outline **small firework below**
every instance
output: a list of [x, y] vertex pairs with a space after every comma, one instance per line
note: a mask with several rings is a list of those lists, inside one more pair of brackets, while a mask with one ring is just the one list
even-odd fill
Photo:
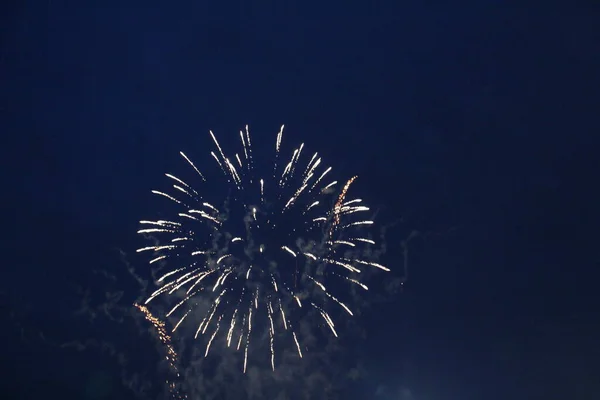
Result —
[[[166, 332], [165, 323], [153, 316], [151, 312], [144, 305], [134, 304], [134, 306], [144, 314], [146, 320], [152, 324], [156, 331], [162, 344], [166, 347], [166, 358], [173, 373], [179, 378], [180, 376], [176, 363], [177, 359], [177, 355], [171, 343], [171, 336]], [[175, 382], [167, 381], [167, 382], [172, 398], [178, 400], [187, 399], [187, 396], [179, 394]]]
[[[271, 368], [275, 370], [277, 346], [294, 346], [297, 356], [302, 358], [304, 348], [297, 328], [303, 320], [313, 321], [309, 325], [323, 327], [338, 337], [334, 319], [340, 319], [339, 312], [354, 315], [348, 303], [354, 290], [369, 290], [363, 282], [364, 267], [390, 271], [374, 259], [373, 220], [355, 217], [370, 210], [358, 199], [345, 200], [356, 177], [349, 178], [338, 190], [338, 181], [325, 182], [332, 167], [323, 168], [321, 157], [316, 153], [307, 161], [301, 162], [304, 144], [295, 149], [287, 162], [281, 163], [283, 125], [277, 135], [273, 165], [261, 170], [254, 158], [248, 126], [244, 131], [240, 131], [241, 149], [234, 157], [228, 158], [215, 135], [209, 132], [217, 150], [210, 153], [218, 167], [217, 174], [203, 174], [187, 155], [180, 153], [196, 178], [196, 184], [167, 173], [174, 189], [171, 193], [155, 190], [151, 192], [170, 201], [175, 208], [172, 212], [173, 218], [141, 221], [142, 227], [137, 233], [155, 235], [158, 244], [141, 248], [136, 251], [154, 253], [149, 262], [162, 268], [172, 264], [175, 268], [163, 274], [157, 281], [160, 287], [150, 295], [145, 304], [162, 295], [177, 299], [165, 316], [177, 315], [173, 333], [198, 306], [200, 297], [210, 305], [193, 328], [195, 338], [205, 336], [205, 357], [222, 332], [224, 346], [243, 351], [243, 371], [246, 372], [251, 339], [269, 337], [269, 343], [257, 343], [257, 347], [268, 347]], [[220, 174], [224, 179], [211, 179]]]

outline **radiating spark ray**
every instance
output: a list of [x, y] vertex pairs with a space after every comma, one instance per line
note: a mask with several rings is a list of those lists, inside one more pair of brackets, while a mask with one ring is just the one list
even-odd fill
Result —
[[186, 269], [186, 267], [181, 267], [183, 268], [176, 269], [168, 272], [161, 276], [158, 280], [158, 282], [161, 282], [166, 278], [181, 271]]
[[370, 239], [364, 238], [350, 238], [349, 240], [357, 241], [366, 243], [374, 245], [375, 243], [376, 242]]
[[332, 169], [332, 167], [328, 167], [320, 176], [314, 183], [311, 188], [310, 191], [314, 190], [315, 188], [322, 180]]
[[290, 254], [294, 257], [297, 257], [296, 253], [290, 249], [290, 248], [286, 246], [282, 246], [281, 248]]
[[246, 323], [246, 314], [244, 314], [242, 321], [238, 343], [236, 349], [236, 351], [239, 351], [242, 341], [244, 332], [244, 328]]
[[172, 227], [181, 226], [181, 223], [170, 221], [161, 220], [157, 221], [152, 221], [142, 220], [141, 219], [140, 224], [146, 224], [162, 226], [167, 227]]
[[218, 319], [217, 326], [207, 345], [205, 353], [205, 357], [207, 357], [210, 349], [211, 344], [218, 332], [220, 327], [220, 323], [222, 316], [222, 314]]
[[167, 173], [164, 175], [173, 180], [174, 180], [182, 185], [191, 191], [197, 196], [199, 195], [191, 186], [184, 181], [177, 177], [171, 174]]
[[330, 183], [321, 189], [322, 194], [323, 193], [327, 191], [329, 189], [334, 186], [339, 182], [336, 181], [334, 181]]
[[284, 125], [281, 125], [280, 131], [279, 131], [277, 135], [276, 146], [276, 153], [279, 153], [282, 140]]
[[281, 298], [279, 298], [279, 307], [281, 314], [284, 327], [285, 330], [289, 329], [287, 323], [285, 313], [281, 300]]
[[193, 309], [189, 309], [180, 319], [174, 327], [172, 331], [174, 333], [185, 319], [189, 314], [192, 310]]
[[342, 278], [348, 281], [361, 287], [362, 289], [367, 290], [368, 290], [368, 287], [366, 285], [359, 281], [355, 279], [344, 276], [339, 274], [333, 273], [333, 274]]
[[168, 317], [174, 313], [179, 307], [189, 300], [192, 296], [196, 294], [197, 293], [193, 293], [193, 294], [187, 296], [172, 308], [166, 315], [166, 317]]
[[296, 332], [292, 332], [293, 337], [296, 345], [299, 356], [301, 358], [303, 357], [302, 354], [299, 342], [298, 341], [297, 337], [295, 333]]
[[333, 245], [346, 245], [352, 247], [356, 247], [356, 244], [349, 241], [341, 240], [337, 240], [332, 242], [327, 242]]
[[227, 174], [223, 165], [217, 156], [214, 152], [210, 152], [211, 156], [215, 159], [220, 168], [224, 174]]
[[219, 264], [225, 259], [232, 256], [231, 254], [225, 254], [218, 258], [217, 262], [215, 263]]
[[358, 260], [353, 260], [356, 262], [361, 264], [375, 267], [387, 272], [391, 271], [390, 270], [390, 269], [380, 264], [376, 263], [357, 259]]
[[260, 185], [261, 199], [261, 203], [264, 203], [264, 180], [262, 179], [260, 179]]
[[248, 154], [246, 145], [243, 132], [241, 130], [240, 132], [240, 136], [244, 152], [245, 158], [247, 161], [248, 159]]
[[152, 264], [159, 261], [164, 259], [168, 257], [166, 255], [162, 255], [162, 256], [157, 257], [149, 261], [149, 264]]
[[137, 233], [143, 234], [144, 233], [158, 233], [162, 232], [171, 233], [176, 233], [178, 232], [174, 229], [162, 228], [145, 228], [137, 231]]
[[205, 202], [203, 203], [202, 204], [202, 205], [211, 209], [216, 212], [219, 212], [219, 210], [212, 205], [206, 202]]
[[221, 148], [219, 143], [216, 138], [213, 132], [211, 131], [209, 131], [210, 134], [215, 144], [216, 145], [220, 155], [221, 155], [221, 158], [224, 159], [226, 158]]
[[163, 245], [161, 246], [152, 246], [141, 248], [136, 250], [136, 252], [148, 251], [151, 250], [155, 252], [156, 252], [167, 249], [173, 249], [177, 247], [173, 245]]
[[214, 217], [210, 215], [203, 211], [199, 210], [192, 210], [194, 209], [188, 211], [191, 214], [196, 214], [200, 215], [200, 217], [210, 221], [218, 225], [221, 225], [222, 223], [221, 221]]
[[179, 213], [178, 215], [182, 217], [184, 217], [195, 221], [199, 221], [199, 219], [194, 217], [194, 216], [184, 213]]
[[326, 295], [337, 303], [347, 311], [351, 316], [353, 316], [353, 312], [349, 309], [347, 305], [346, 305], [334, 296], [328, 292], [325, 286], [320, 282], [319, 282], [312, 277], [310, 276], [306, 276], [315, 283], [325, 294]]
[[338, 337], [334, 324], [329, 315], [324, 310], [313, 303], [310, 304], [314, 307], [314, 308], [318, 310], [321, 315], [336, 338], [337, 337]]
[[202, 179], [204, 181], [206, 181], [205, 177], [203, 175], [190, 159], [181, 151], [180, 150], [180, 155], [189, 163]]
[[252, 149], [248, 125], [245, 125], [246, 137], [248, 149], [249, 157], [249, 165], [251, 168], [252, 160]]
[[341, 229], [343, 229], [354, 226], [363, 225], [371, 225], [375, 222], [374, 221], [366, 220], [364, 221], [359, 221], [350, 223], [343, 226], [342, 227]]
[[238, 308], [236, 308], [231, 319], [230, 326], [227, 337], [227, 347], [230, 347], [231, 341], [233, 335], [234, 327], [235, 329], [236, 317], [238, 312]]
[[270, 338], [271, 362], [272, 369], [274, 372], [275, 367], [274, 362], [275, 353], [274, 348], [274, 325], [273, 321], [272, 316], [273, 311], [270, 303], [269, 302], [268, 312], [267, 312], [270, 323], [270, 328], [269, 332]]
[[194, 195], [191, 193], [186, 189], [178, 185], [173, 185], [174, 188], [187, 195], [193, 199], [194, 199]]
[[251, 324], [252, 318], [252, 307], [249, 308], [248, 325], [248, 329], [246, 339], [246, 344], [244, 354], [243, 374], [247, 373], [246, 372], [247, 366], [247, 362], [248, 350], [250, 342], [250, 336], [252, 329], [252, 322]]
[[[347, 262], [342, 262], [334, 259], [328, 258], [321, 259], [327, 263], [338, 265], [343, 267], [352, 272], [360, 273], [361, 271], [353, 266]], [[347, 260], [350, 261], [352, 260]]]

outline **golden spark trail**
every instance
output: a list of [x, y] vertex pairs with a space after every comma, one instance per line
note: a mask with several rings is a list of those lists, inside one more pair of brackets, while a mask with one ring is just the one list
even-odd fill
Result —
[[[134, 307], [144, 314], [145, 319], [151, 323], [155, 329], [161, 342], [165, 347], [167, 352], [166, 359], [169, 363], [170, 367], [179, 379], [180, 375], [176, 364], [178, 356], [171, 343], [171, 338], [165, 328], [165, 323], [153, 316], [146, 306], [134, 303]], [[177, 391], [174, 383], [167, 381], [173, 398], [182, 399], [188, 396], [181, 396]]]

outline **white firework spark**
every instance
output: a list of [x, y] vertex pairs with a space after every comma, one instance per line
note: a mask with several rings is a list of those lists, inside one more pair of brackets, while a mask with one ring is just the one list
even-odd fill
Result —
[[178, 329], [196, 306], [198, 296], [203, 296], [211, 302], [199, 325], [194, 327], [195, 337], [205, 337], [205, 357], [221, 335], [226, 346], [243, 352], [243, 372], [247, 369], [249, 349], [253, 336], [262, 337], [255, 324], [264, 325], [269, 338], [270, 366], [276, 368], [276, 350], [278, 346], [290, 345], [301, 359], [303, 355], [302, 337], [296, 329], [299, 320], [308, 316], [307, 311], [312, 309], [321, 325], [338, 337], [331, 311], [340, 310], [347, 315], [353, 316], [351, 308], [342, 300], [344, 289], [351, 285], [368, 291], [361, 279], [363, 268], [373, 268], [385, 271], [390, 269], [368, 258], [374, 243], [368, 230], [375, 223], [356, 216], [369, 210], [360, 199], [347, 200], [348, 191], [357, 177], [350, 178], [336, 193], [337, 181], [323, 182], [333, 168], [321, 166], [322, 160], [316, 153], [302, 166], [303, 143], [280, 166], [283, 131], [283, 125], [276, 137], [273, 174], [261, 175], [255, 165], [248, 126], [240, 132], [242, 150], [232, 158], [228, 157], [212, 130], [210, 135], [216, 147], [211, 153], [225, 179], [229, 194], [218, 197], [210, 184], [212, 175], [204, 175], [188, 156], [181, 152], [182, 157], [195, 172], [193, 183], [167, 173], [174, 190], [168, 193], [156, 190], [151, 192], [170, 201], [176, 209], [171, 220], [143, 220], [138, 234], [154, 234], [160, 243], [140, 248], [137, 252], [153, 253], [149, 262], [177, 266], [157, 279], [158, 288], [146, 299], [146, 304], [160, 296], [177, 296], [178, 300], [166, 315], [178, 315], [173, 331]]

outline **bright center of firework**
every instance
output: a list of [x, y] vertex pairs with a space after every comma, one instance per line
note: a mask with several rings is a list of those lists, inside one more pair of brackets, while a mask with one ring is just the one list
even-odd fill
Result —
[[262, 269], [266, 269], [266, 265], [261, 264], [271, 264], [283, 255], [281, 249], [281, 247], [287, 244], [290, 236], [293, 231], [287, 228], [282, 224], [274, 224], [273, 219], [267, 220], [255, 220], [253, 219], [245, 235], [249, 240], [246, 241], [245, 253], [249, 257], [251, 262], [259, 262], [256, 266]]

